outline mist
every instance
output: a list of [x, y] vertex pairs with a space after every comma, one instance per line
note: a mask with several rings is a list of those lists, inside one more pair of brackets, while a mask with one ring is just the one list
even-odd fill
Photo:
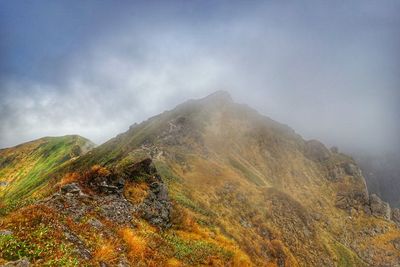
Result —
[[330, 3], [322, 1], [287, 2], [269, 1], [262, 2], [192, 1], [153, 2], [149, 6], [139, 2], [123, 3], [86, 1], [82, 4], [77, 2], [58, 3], [42, 1], [34, 3], [18, 2], [1, 2], [0, 10], [0, 147], [8, 147], [44, 136], [79, 134], [99, 144], [128, 129], [130, 125], [169, 109], [188, 99], [203, 97], [217, 90], [228, 90], [236, 102], [248, 104], [259, 112], [291, 127], [307, 139], [319, 139], [329, 146], [335, 145], [349, 151], [356, 150], [375, 151], [398, 150], [400, 129], [399, 110], [400, 60], [399, 56], [400, 38], [400, 3], [396, 1], [337, 1]]

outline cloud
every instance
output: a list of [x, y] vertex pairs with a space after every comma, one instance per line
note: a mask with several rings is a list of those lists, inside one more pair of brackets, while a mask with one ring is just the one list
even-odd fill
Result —
[[181, 5], [155, 11], [143, 8], [134, 15], [125, 10], [119, 18], [102, 17], [102, 29], [93, 34], [88, 30], [85, 44], [42, 71], [51, 73], [52, 79], [26, 79], [19, 77], [9, 77], [2, 81], [0, 119], [0, 146], [9, 146], [46, 135], [80, 134], [100, 143], [127, 129], [129, 125], [171, 108], [187, 99], [200, 97], [219, 89], [229, 90], [237, 101], [250, 104], [264, 114], [291, 126], [307, 138], [318, 138], [331, 145], [375, 148], [393, 145], [399, 132], [398, 109], [399, 62], [397, 48], [400, 44], [398, 19], [395, 12], [398, 4], [391, 8], [366, 1], [366, 4], [354, 3], [348, 5], [296, 4], [258, 4], [252, 7], [235, 4], [229, 7], [219, 6], [206, 16]]

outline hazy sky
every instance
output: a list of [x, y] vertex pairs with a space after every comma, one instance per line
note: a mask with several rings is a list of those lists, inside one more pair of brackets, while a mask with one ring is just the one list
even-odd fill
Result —
[[127, 129], [132, 124], [171, 108], [189, 98], [199, 98], [219, 89], [229, 90], [237, 102], [246, 103], [268, 116], [290, 126], [306, 138], [317, 138], [329, 145], [370, 149], [383, 148], [398, 148], [400, 132], [400, 1], [216, 1], [0, 1], [0, 147], [12, 146], [21, 142], [49, 135], [80, 134], [99, 144]]

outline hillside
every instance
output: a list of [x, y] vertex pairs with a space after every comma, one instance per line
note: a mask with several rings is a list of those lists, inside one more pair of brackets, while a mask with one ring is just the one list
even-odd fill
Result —
[[36, 191], [42, 200], [9, 214], [0, 221], [0, 256], [6, 262], [24, 257], [35, 265], [104, 266], [192, 266], [205, 265], [228, 266], [400, 266], [400, 231], [396, 223], [400, 223], [400, 211], [393, 210], [376, 196], [370, 196], [360, 170], [352, 158], [327, 148], [316, 140], [306, 141], [290, 128], [261, 115], [247, 106], [234, 103], [226, 92], [218, 92], [199, 100], [191, 100], [139, 124], [132, 125], [127, 132], [123, 133], [74, 160], [48, 171], [54, 179], [47, 186], [47, 190]]
[[61, 137], [46, 137], [19, 145], [15, 147], [3, 149], [0, 150], [0, 204], [5, 208], [11, 208], [17, 201], [26, 200], [34, 196], [36, 192], [45, 187], [51, 177], [49, 175], [62, 166], [73, 160], [86, 152], [94, 146], [90, 141], [79, 136], [65, 136]]

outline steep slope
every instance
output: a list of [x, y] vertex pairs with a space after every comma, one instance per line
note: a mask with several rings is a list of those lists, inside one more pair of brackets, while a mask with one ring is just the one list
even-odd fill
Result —
[[378, 195], [390, 203], [394, 207], [400, 208], [400, 164], [399, 166], [400, 158], [400, 151], [383, 154], [377, 154], [362, 152], [355, 152], [354, 154], [356, 159], [364, 173], [370, 191]]
[[3, 149], [0, 150], [0, 204], [4, 206], [11, 206], [17, 202], [30, 197], [41, 188], [45, 187], [50, 177], [48, 175], [70, 161], [85, 153], [95, 145], [88, 140], [79, 136], [65, 136], [61, 137], [47, 137], [19, 145], [15, 147]]
[[[44, 251], [41, 255], [21, 253], [38, 265], [49, 262], [50, 255], [57, 255], [53, 260], [70, 264], [142, 266], [222, 265], [237, 266], [398, 266], [400, 259], [400, 231], [391, 218], [390, 208], [375, 196], [370, 198], [360, 170], [350, 157], [327, 149], [319, 141], [305, 141], [290, 128], [261, 115], [247, 106], [235, 104], [226, 92], [218, 92], [203, 99], [189, 101], [142, 123], [131, 126], [129, 130], [64, 166], [53, 174], [59, 183], [52, 183], [54, 191], [61, 190], [39, 203], [15, 212], [0, 222], [0, 226], [15, 243], [33, 244]], [[45, 226], [47, 230], [40, 240], [20, 230], [22, 226], [35, 233]], [[9, 251], [0, 255], [7, 260], [18, 259], [16, 255]], [[47, 249], [49, 243], [65, 247], [63, 251], [51, 247]], [[29, 216], [34, 223], [25, 223], [24, 217]]]

